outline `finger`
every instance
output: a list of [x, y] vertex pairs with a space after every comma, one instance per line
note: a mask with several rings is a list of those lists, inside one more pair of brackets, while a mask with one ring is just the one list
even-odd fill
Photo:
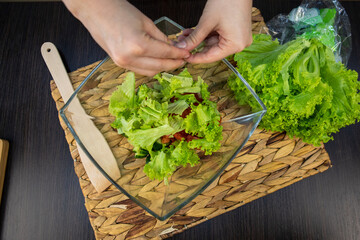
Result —
[[214, 35], [212, 36], [207, 38], [205, 41], [206, 46], [211, 46], [215, 45], [219, 43], [219, 35]]
[[169, 45], [176, 46], [174, 45], [178, 42], [175, 40], [171, 40], [171, 44]]
[[167, 43], [171, 43], [170, 39], [158, 28], [156, 26], [153, 22], [149, 19], [150, 20], [145, 22], [145, 26], [144, 28], [147, 34], [157, 40]]
[[178, 48], [167, 43], [160, 41], [149, 36], [144, 43], [144, 52], [143, 56], [155, 58], [174, 59], [183, 59], [187, 58], [191, 55], [190, 54], [188, 50]]
[[147, 71], [152, 72], [158, 73], [162, 71], [167, 71], [175, 69], [185, 64], [185, 61], [183, 60], [163, 59], [159, 59], [147, 57], [142, 57], [134, 59], [133, 63], [131, 63], [125, 68], [130, 69], [135, 69]]
[[184, 40], [180, 42], [176, 45], [177, 47], [186, 49], [190, 51], [197, 47], [208, 35], [212, 32], [213, 28], [212, 24], [204, 24], [201, 22], [199, 22], [199, 24]]
[[232, 54], [232, 53], [231, 49], [222, 49], [217, 45], [215, 45], [209, 48], [203, 50], [205, 51], [200, 52], [190, 56], [186, 61], [190, 63], [209, 63], [217, 61], [222, 59]]
[[195, 30], [191, 28], [187, 28], [189, 29], [184, 29], [182, 33], [182, 35], [188, 36], [189, 35]]
[[152, 77], [156, 75], [157, 73], [157, 72], [153, 70], [149, 70], [140, 68], [133, 67], [129, 67], [125, 69], [135, 72], [137, 74], [145, 76]]
[[181, 41], [182, 41], [187, 37], [185, 35], [181, 35], [177, 37], [178, 42]]
[[146, 32], [150, 38], [146, 39], [145, 43], [150, 45], [145, 47], [146, 51], [144, 54], [144, 56], [160, 58], [170, 58], [177, 59], [181, 58], [183, 59], [189, 57], [190, 55], [189, 51], [175, 47], [173, 43], [165, 34], [161, 32], [151, 20], [145, 22], [144, 28]]
[[177, 39], [179, 42], [182, 41], [194, 31], [194, 29], [186, 29], [182, 31], [181, 35], [178, 36]]

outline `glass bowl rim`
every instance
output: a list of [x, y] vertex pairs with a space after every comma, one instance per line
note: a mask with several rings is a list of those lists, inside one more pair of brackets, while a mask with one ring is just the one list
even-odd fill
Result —
[[[243, 143], [242, 143], [224, 166], [212, 177], [208, 181], [205, 185], [196, 191], [188, 198], [172, 210], [166, 214], [162, 216], [160, 216], [144, 205], [140, 201], [130, 194], [112, 179], [105, 171], [97, 162], [88, 151], [84, 145], [69, 121], [65, 114], [66, 109], [71, 103], [81, 89], [98, 69], [107, 61], [112, 60], [108, 55], [92, 70], [80, 84], [76, 89], [68, 100], [60, 110], [59, 112], [61, 117], [69, 129], [73, 136], [76, 141], [77, 147], [81, 147], [87, 156], [94, 165], [109, 181], [112, 184], [130, 199], [133, 201], [156, 218], [162, 221], [167, 219], [179, 210], [196, 197], [208, 187], [225, 169], [232, 161], [241, 150], [250, 137], [251, 136], [261, 120], [263, 116], [267, 111], [266, 107], [262, 101], [255, 92], [252, 88], [237, 70], [226, 58], [222, 59], [222, 62], [226, 64], [236, 75], [243, 83], [255, 98], [261, 107], [263, 109], [256, 112], [248, 114], [229, 120], [230, 121], [243, 120], [251, 118], [255, 116], [259, 116], [257, 121], [249, 132], [248, 136], [244, 139]], [[182, 30], [184, 29], [183, 27], [170, 19], [164, 16], [154, 21], [155, 25], [156, 24], [162, 21], [167, 21], [174, 25]]]

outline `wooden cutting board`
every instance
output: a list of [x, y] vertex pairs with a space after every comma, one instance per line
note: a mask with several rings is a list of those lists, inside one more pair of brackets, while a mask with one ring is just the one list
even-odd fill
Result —
[[0, 205], [1, 203], [1, 199], [3, 186], [4, 182], [6, 165], [8, 153], [9, 145], [8, 141], [1, 139], [0, 140]]

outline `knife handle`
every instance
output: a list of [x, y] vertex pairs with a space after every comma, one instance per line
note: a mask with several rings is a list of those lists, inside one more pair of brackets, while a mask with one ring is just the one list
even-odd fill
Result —
[[[53, 43], [49, 42], [45, 42], [41, 47], [41, 53], [50, 72], [54, 79], [62, 97], [65, 104], [67, 102], [73, 93], [74, 90], [66, 70], [62, 61], [59, 53], [56, 47]], [[61, 83], [57, 82], [61, 80]]]
[[9, 142], [5, 140], [1, 139], [0, 140], [0, 205], [1, 203], [1, 199], [3, 186], [5, 175], [6, 165], [8, 152], [9, 146]]

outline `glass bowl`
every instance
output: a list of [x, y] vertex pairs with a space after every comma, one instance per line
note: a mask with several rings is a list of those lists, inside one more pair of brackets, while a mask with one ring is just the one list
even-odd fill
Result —
[[[209, 86], [210, 100], [217, 102], [217, 107], [222, 116], [223, 136], [220, 149], [216, 152], [209, 156], [201, 156], [199, 164], [195, 166], [179, 167], [169, 179], [168, 186], [162, 181], [148, 179], [143, 170], [146, 159], [136, 159], [132, 151], [132, 147], [123, 136], [109, 125], [116, 119], [108, 113], [108, 105], [111, 94], [123, 81], [127, 71], [115, 65], [108, 56], [94, 68], [76, 90], [69, 100], [60, 111], [61, 116], [72, 133], [78, 144], [104, 176], [123, 193], [159, 220], [165, 220], [192, 200], [210, 185], [223, 171], [236, 156], [252, 134], [266, 111], [265, 106], [248, 84], [227, 59], [209, 64], [189, 64], [185, 66], [195, 79], [200, 75]], [[252, 97], [259, 103], [259, 107], [254, 111], [248, 106], [239, 106], [235, 100], [232, 92], [227, 85], [227, 79], [232, 74], [236, 74], [251, 93]], [[117, 163], [121, 176], [116, 179], [111, 178], [109, 172], [104, 169], [99, 162], [98, 146], [100, 139], [91, 137], [95, 135], [93, 131], [99, 131], [105, 139]], [[182, 27], [166, 17], [163, 17], [154, 22], [166, 35], [172, 35], [183, 31]], [[84, 119], [83, 110], [77, 107], [79, 100], [86, 113], [86, 117], [92, 121], [96, 128], [87, 129], [80, 119]], [[141, 84], [147, 84], [156, 81], [152, 78], [136, 75], [136, 88]], [[176, 69], [173, 73], [178, 73], [183, 69]]]

